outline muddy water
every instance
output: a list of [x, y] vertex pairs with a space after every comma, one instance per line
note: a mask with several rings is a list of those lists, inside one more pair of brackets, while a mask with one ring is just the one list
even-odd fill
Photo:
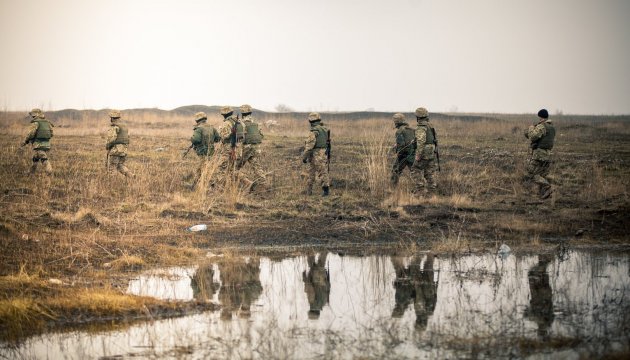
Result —
[[14, 350], [0, 349], [0, 356], [23, 358], [188, 358], [192, 359], [221, 358], [564, 358], [594, 357], [629, 350], [630, 324], [630, 256], [626, 253], [565, 252], [553, 255], [507, 257], [503, 259], [491, 254], [483, 256], [439, 257], [425, 254], [409, 257], [374, 256], [356, 257], [326, 253], [280, 259], [258, 258], [225, 259], [220, 257], [195, 267], [162, 269], [149, 272], [129, 284], [128, 293], [178, 300], [201, 299], [221, 304], [222, 310], [181, 318], [143, 323], [121, 331], [57, 333], [31, 338]]

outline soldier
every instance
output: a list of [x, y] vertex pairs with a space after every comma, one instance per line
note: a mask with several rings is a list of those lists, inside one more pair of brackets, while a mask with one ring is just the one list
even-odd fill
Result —
[[106, 148], [108, 152], [108, 161], [113, 165], [115, 165], [117, 170], [126, 177], [133, 177], [133, 175], [125, 165], [129, 141], [128, 127], [120, 122], [121, 112], [117, 110], [111, 110], [109, 114], [111, 126], [107, 133]]
[[33, 162], [28, 175], [34, 174], [37, 168], [38, 161], [44, 166], [44, 170], [48, 175], [52, 175], [52, 166], [48, 158], [47, 154], [51, 147], [50, 140], [53, 136], [53, 125], [45, 117], [44, 113], [39, 109], [33, 109], [29, 114], [31, 118], [31, 124], [22, 144], [21, 145], [22, 147], [30, 143], [32, 144], [35, 153], [32, 159]]
[[552, 150], [554, 143], [555, 133], [555, 129], [549, 117], [547, 109], [542, 109], [538, 112], [539, 122], [535, 125], [531, 125], [525, 132], [525, 137], [530, 140], [530, 147], [532, 150], [531, 156], [526, 169], [527, 173], [524, 179], [529, 182], [533, 182], [538, 185], [539, 195], [541, 199], [546, 199], [550, 197], [553, 191], [551, 185], [546, 177], [548, 176], [551, 162]]
[[435, 159], [435, 151], [437, 143], [437, 139], [435, 131], [429, 122], [429, 115], [427, 109], [420, 107], [415, 110], [417, 122], [416, 135], [416, 144], [417, 148], [415, 154], [415, 161], [414, 165], [421, 175], [419, 176], [424, 178], [424, 182], [420, 186], [426, 187], [428, 191], [434, 191], [437, 187], [434, 177], [437, 166]]
[[328, 253], [324, 251], [315, 262], [315, 255], [308, 255], [307, 260], [309, 267], [308, 272], [304, 271], [303, 274], [304, 288], [309, 304], [308, 318], [313, 320], [318, 319], [323, 308], [329, 301], [330, 290], [331, 288], [329, 271], [326, 268], [326, 260]]
[[190, 187], [194, 188], [201, 177], [203, 168], [208, 158], [214, 154], [214, 143], [219, 142], [221, 138], [217, 130], [211, 125], [207, 123], [207, 115], [203, 112], [199, 112], [194, 115], [196, 123], [193, 134], [191, 138], [191, 146], [199, 157], [200, 158], [200, 162], [198, 166], [192, 183]]
[[[396, 146], [395, 144], [396, 159], [392, 169], [391, 180], [392, 186], [396, 186], [398, 184], [400, 175], [405, 168], [409, 168], [410, 172], [415, 181], [417, 178], [417, 171], [413, 166], [415, 157], [416, 139], [415, 130], [409, 127], [405, 120], [404, 114], [400, 113], [396, 113], [393, 117], [394, 124], [396, 129], [395, 138], [396, 136]], [[414, 191], [419, 189], [420, 185], [417, 183]]]
[[302, 157], [302, 163], [310, 162], [310, 168], [306, 191], [306, 195], [312, 195], [312, 188], [317, 176], [320, 180], [323, 192], [322, 196], [329, 196], [330, 180], [327, 166], [328, 160], [326, 151], [329, 140], [329, 131], [321, 122], [321, 116], [317, 113], [311, 113], [307, 116], [311, 126], [310, 133], [305, 142], [304, 151]]
[[220, 114], [224, 117], [224, 121], [219, 130], [220, 139], [223, 145], [220, 154], [221, 168], [224, 170], [229, 167], [233, 169], [240, 154], [241, 147], [244, 136], [244, 128], [242, 122], [233, 114], [233, 110], [230, 106], [225, 106], [220, 109]]
[[259, 125], [252, 117], [252, 109], [250, 105], [246, 104], [240, 106], [241, 118], [244, 128], [244, 135], [242, 153], [241, 157], [237, 165], [237, 169], [240, 169], [247, 164], [250, 166], [255, 176], [252, 187], [253, 186], [266, 183], [266, 176], [260, 163], [261, 152], [260, 145], [264, 136]]

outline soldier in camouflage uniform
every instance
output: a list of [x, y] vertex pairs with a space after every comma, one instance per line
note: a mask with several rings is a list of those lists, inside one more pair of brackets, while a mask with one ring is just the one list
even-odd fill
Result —
[[329, 195], [330, 182], [328, 170], [328, 161], [326, 153], [327, 143], [329, 140], [329, 131], [321, 122], [321, 116], [317, 113], [310, 113], [308, 117], [311, 127], [309, 135], [306, 140], [302, 159], [303, 163], [310, 163], [310, 169], [307, 183], [306, 194], [311, 195], [313, 186], [317, 176], [320, 180], [324, 197]]
[[246, 104], [240, 106], [241, 118], [244, 128], [244, 136], [241, 156], [237, 164], [237, 169], [241, 169], [248, 163], [254, 174], [253, 186], [266, 183], [266, 175], [262, 168], [260, 161], [261, 152], [260, 145], [262, 142], [264, 136], [259, 125], [252, 117], [252, 109], [250, 105]]
[[309, 319], [318, 319], [323, 308], [329, 301], [330, 291], [331, 287], [329, 271], [326, 268], [326, 261], [328, 253], [324, 251], [315, 262], [315, 255], [308, 255], [307, 260], [309, 267], [309, 271], [303, 271], [302, 275], [304, 283], [304, 288], [309, 304], [309, 308], [308, 315]]
[[196, 123], [193, 134], [191, 138], [191, 145], [200, 159], [191, 187], [194, 188], [201, 177], [202, 171], [206, 163], [206, 160], [214, 154], [215, 147], [214, 143], [219, 142], [221, 138], [217, 130], [211, 125], [207, 123], [207, 115], [203, 112], [199, 112], [194, 115]]
[[417, 120], [416, 137], [416, 144], [417, 148], [415, 154], [415, 161], [414, 165], [419, 172], [424, 181], [421, 185], [427, 188], [428, 191], [435, 191], [437, 185], [434, 177], [437, 167], [435, 159], [435, 152], [437, 141], [435, 130], [429, 122], [429, 114], [426, 108], [420, 107], [415, 110], [415, 115]]
[[31, 118], [31, 124], [27, 133], [21, 146], [24, 146], [31, 143], [35, 152], [35, 153], [32, 159], [32, 165], [30, 169], [29, 174], [35, 173], [38, 163], [41, 163], [44, 167], [46, 174], [51, 175], [53, 170], [47, 154], [51, 147], [50, 140], [53, 136], [53, 125], [45, 117], [44, 113], [39, 109], [33, 109], [29, 114]]
[[535, 183], [538, 187], [538, 194], [542, 200], [550, 197], [553, 191], [550, 183], [546, 177], [548, 176], [550, 167], [555, 135], [555, 129], [551, 120], [548, 119], [549, 115], [547, 109], [542, 109], [538, 112], [539, 122], [535, 125], [530, 126], [525, 132], [525, 137], [530, 140], [530, 147], [532, 150], [531, 157], [527, 165], [525, 179], [526, 181]]
[[396, 159], [392, 169], [391, 178], [392, 187], [398, 185], [400, 175], [405, 168], [409, 168], [412, 178], [416, 182], [414, 192], [420, 188], [417, 171], [413, 166], [415, 157], [416, 143], [416, 139], [415, 130], [409, 127], [405, 120], [405, 116], [401, 113], [398, 113], [393, 116], [394, 125], [396, 129], [395, 137], [396, 141], [395, 149], [396, 155]]
[[127, 177], [133, 177], [133, 175], [125, 165], [129, 141], [129, 135], [127, 126], [120, 121], [121, 116], [121, 112], [117, 110], [112, 110], [109, 114], [111, 126], [107, 133], [106, 146], [108, 153], [108, 158], [111, 166], [115, 166], [120, 173]]
[[242, 141], [244, 138], [244, 128], [242, 122], [234, 115], [232, 107], [225, 106], [220, 109], [220, 114], [224, 117], [224, 121], [218, 130], [221, 142], [223, 144], [218, 155], [220, 158], [221, 167], [222, 171], [228, 170], [233, 171], [241, 155], [242, 145]]

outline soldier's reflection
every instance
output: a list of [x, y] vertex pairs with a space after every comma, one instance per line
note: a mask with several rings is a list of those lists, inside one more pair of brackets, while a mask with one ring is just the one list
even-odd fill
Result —
[[530, 299], [530, 305], [525, 314], [527, 318], [537, 323], [538, 327], [538, 333], [539, 337], [548, 338], [549, 330], [554, 319], [552, 292], [549, 281], [549, 276], [547, 272], [547, 267], [553, 258], [548, 255], [540, 255], [538, 259], [538, 263], [528, 271], [528, 278], [531, 298]]
[[433, 268], [434, 256], [430, 253], [422, 265], [421, 258], [416, 256], [412, 258], [408, 266], [405, 266], [401, 258], [393, 257], [392, 260], [396, 274], [396, 278], [394, 282], [395, 292], [395, 305], [392, 314], [393, 317], [402, 317], [409, 304], [413, 301], [416, 318], [415, 325], [418, 330], [422, 330], [426, 329], [428, 319], [434, 312], [437, 301], [437, 294], [438, 282], [434, 280], [434, 272]]
[[212, 264], [206, 264], [199, 267], [191, 279], [191, 285], [193, 292], [193, 297], [198, 300], [208, 301], [211, 300], [214, 294], [218, 288], [218, 284], [213, 282], [214, 272]]
[[326, 264], [327, 252], [323, 252], [315, 262], [315, 255], [309, 255], [307, 258], [309, 268], [308, 272], [303, 272], [303, 277], [305, 292], [307, 296], [309, 304], [309, 311], [308, 313], [309, 319], [318, 319], [321, 311], [328, 302], [329, 301], [330, 287], [330, 280], [329, 273], [325, 266]]
[[247, 260], [243, 258], [235, 258], [224, 260], [218, 263], [221, 282], [218, 298], [222, 306], [221, 319], [231, 319], [233, 313], [238, 313], [239, 317], [248, 318], [251, 316], [251, 304], [256, 301], [262, 292], [262, 285], [260, 281], [260, 259], [256, 258], [251, 258]]

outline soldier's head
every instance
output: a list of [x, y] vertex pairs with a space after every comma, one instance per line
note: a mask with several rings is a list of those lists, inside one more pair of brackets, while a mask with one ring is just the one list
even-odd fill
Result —
[[321, 121], [321, 117], [319, 113], [315, 112], [311, 112], [308, 116], [308, 120], [311, 124], [316, 123]]
[[205, 112], [197, 112], [194, 116], [196, 122], [199, 123], [207, 120], [207, 116]]
[[242, 116], [250, 115], [252, 112], [252, 108], [251, 106], [247, 104], [244, 104], [240, 106], [240, 111]]
[[419, 121], [424, 120], [428, 120], [429, 113], [428, 113], [427, 109], [423, 107], [420, 107], [415, 110], [415, 115], [417, 120]]
[[406, 120], [404, 114], [400, 113], [397, 113], [393, 115], [393, 121], [395, 126], [397, 127], [401, 125], [406, 124]]
[[38, 118], [41, 113], [42, 115], [42, 110], [38, 108], [33, 108], [29, 113], [29, 114], [33, 120], [34, 119]]
[[229, 106], [223, 106], [220, 110], [220, 114], [226, 119], [232, 115], [233, 113], [233, 109]]
[[115, 122], [119, 120], [121, 117], [121, 112], [118, 110], [117, 110], [114, 109], [109, 112], [110, 121], [113, 122]]
[[537, 114], [539, 118], [544, 119], [548, 119], [549, 115], [547, 110], [545, 109], [540, 109]]

